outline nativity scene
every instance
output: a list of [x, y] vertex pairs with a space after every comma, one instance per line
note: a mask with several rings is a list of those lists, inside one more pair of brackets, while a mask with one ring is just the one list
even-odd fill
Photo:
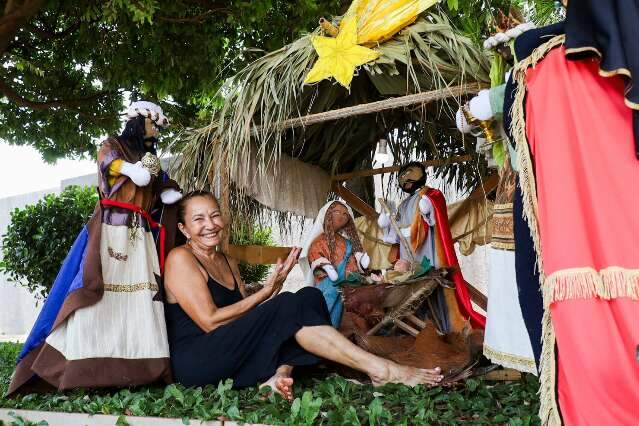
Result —
[[[522, 372], [540, 376], [542, 423], [561, 424], [564, 415], [578, 424], [586, 408], [605, 398], [610, 408], [597, 413], [599, 419], [610, 418], [615, 410], [628, 420], [636, 406], [639, 373], [634, 358], [636, 330], [631, 313], [637, 302], [637, 262], [629, 248], [639, 236], [624, 214], [635, 202], [628, 192], [615, 198], [608, 189], [637, 175], [637, 95], [619, 76], [632, 52], [610, 23], [626, 22], [608, 6], [590, 1], [586, 11], [568, 6], [566, 22], [535, 30], [514, 7], [499, 11], [490, 24], [492, 35], [482, 46], [459, 31], [433, 1], [355, 0], [343, 16], [320, 20], [317, 30], [253, 62], [226, 81], [217, 94], [224, 103], [212, 112], [210, 124], [181, 134], [181, 154], [171, 178], [160, 168], [155, 149], [157, 130], [169, 124], [159, 107], [148, 102], [131, 105], [123, 135], [106, 140], [98, 155], [101, 200], [92, 219], [74, 244], [19, 360], [9, 393], [43, 382], [55, 388], [133, 386], [165, 379], [196, 387], [232, 378], [235, 387], [264, 386], [292, 401], [294, 376], [301, 367], [337, 365], [346, 377], [365, 377], [369, 384], [449, 385], [474, 376], [520, 379]], [[284, 231], [296, 223], [313, 223], [304, 238], [291, 237], [289, 246], [232, 245], [230, 236], [245, 222], [277, 224]], [[601, 232], [602, 246], [586, 238], [602, 226], [591, 213], [593, 201], [603, 193], [617, 233]], [[593, 126], [592, 136], [574, 129], [589, 128], [589, 114], [603, 107], [621, 144], [613, 150], [603, 147], [607, 126]], [[590, 56], [582, 63], [580, 53], [593, 53], [601, 34], [617, 34], [602, 50], [613, 54], [612, 70], [602, 72]], [[250, 288], [239, 273], [240, 264], [272, 265], [267, 279]], [[587, 317], [597, 341], [612, 349], [596, 363], [577, 319]], [[602, 365], [629, 379], [615, 388], [614, 399], [600, 393], [607, 379]], [[288, 276], [298, 264], [304, 280], [298, 289], [283, 291]], [[598, 92], [602, 104], [594, 108], [579, 84]], [[471, 259], [478, 249], [484, 252], [485, 275]], [[567, 229], [580, 248], [569, 247], [557, 229]], [[168, 232], [179, 232], [184, 243], [176, 247]], [[601, 179], [592, 184], [582, 172], [590, 170]], [[96, 359], [110, 373], [96, 376]], [[621, 2], [637, 17], [639, 12], [630, 2]], [[615, 167], [605, 168], [594, 158], [603, 158]], [[572, 214], [561, 214], [565, 199]], [[140, 326], [135, 330], [121, 325], [127, 321]], [[565, 93], [559, 102], [547, 93]], [[569, 181], [571, 190], [552, 184]], [[591, 158], [585, 166], [574, 158]]]

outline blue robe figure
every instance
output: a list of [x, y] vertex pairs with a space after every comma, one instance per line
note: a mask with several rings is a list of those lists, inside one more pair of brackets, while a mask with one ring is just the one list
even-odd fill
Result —
[[320, 210], [313, 227], [311, 234], [303, 248], [300, 260], [300, 265], [304, 273], [307, 284], [316, 286], [322, 291], [330, 313], [332, 325], [338, 329], [341, 322], [344, 305], [340, 287], [348, 278], [351, 273], [364, 273], [370, 262], [369, 256], [363, 251], [350, 208], [342, 202], [332, 201], [327, 204]]

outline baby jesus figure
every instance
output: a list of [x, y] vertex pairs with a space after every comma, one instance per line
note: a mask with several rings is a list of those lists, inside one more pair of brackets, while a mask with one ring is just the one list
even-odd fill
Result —
[[326, 204], [320, 211], [314, 223], [312, 231], [303, 248], [299, 262], [308, 285], [314, 285], [322, 291], [328, 308], [333, 326], [339, 328], [341, 322], [344, 304], [338, 287], [340, 283], [346, 280], [351, 272], [366, 273], [371, 259], [363, 250], [354, 222], [352, 212], [347, 205], [339, 201], [333, 201]]

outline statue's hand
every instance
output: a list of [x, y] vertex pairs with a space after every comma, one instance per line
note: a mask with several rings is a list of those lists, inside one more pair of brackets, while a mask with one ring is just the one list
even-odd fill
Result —
[[411, 266], [410, 262], [406, 261], [407, 260], [399, 259], [401, 260], [397, 260], [395, 264], [393, 269], [396, 271], [404, 273], [404, 272], [408, 272], [410, 270]]
[[160, 194], [161, 201], [168, 206], [177, 202], [182, 198], [182, 194], [178, 191], [174, 189], [170, 188], [165, 190]]
[[419, 207], [420, 211], [423, 215], [427, 215], [431, 213], [433, 208], [430, 200], [426, 195], [422, 195], [422, 196], [419, 202]]
[[435, 218], [433, 206], [431, 201], [426, 195], [422, 195], [422, 197], [419, 202], [419, 209], [422, 216], [426, 223], [430, 226], [435, 226]]
[[380, 214], [377, 220], [378, 226], [383, 229], [389, 228], [391, 224], [389, 215], [386, 213], [380, 213]]
[[339, 277], [337, 272], [333, 266], [333, 265], [328, 264], [321, 267], [326, 272], [328, 276], [331, 281], [335, 282], [337, 281]]
[[147, 169], [143, 167], [141, 162], [139, 161], [134, 164], [127, 162], [123, 162], [120, 169], [120, 173], [127, 176], [139, 187], [143, 187], [149, 184], [151, 179], [151, 174]]
[[365, 270], [369, 267], [370, 263], [370, 258], [368, 254], [364, 252], [357, 252], [356, 254], [355, 252], [355, 257], [361, 270]]

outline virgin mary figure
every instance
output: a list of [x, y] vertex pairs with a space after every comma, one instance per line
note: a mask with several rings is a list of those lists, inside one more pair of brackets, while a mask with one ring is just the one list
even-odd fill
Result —
[[314, 285], [322, 291], [329, 310], [333, 326], [339, 328], [341, 322], [344, 304], [339, 286], [347, 280], [350, 273], [365, 273], [370, 263], [370, 258], [364, 251], [355, 226], [352, 210], [346, 204], [339, 201], [331, 201], [321, 209], [314, 223], [312, 230], [303, 247], [299, 262], [307, 285]]

